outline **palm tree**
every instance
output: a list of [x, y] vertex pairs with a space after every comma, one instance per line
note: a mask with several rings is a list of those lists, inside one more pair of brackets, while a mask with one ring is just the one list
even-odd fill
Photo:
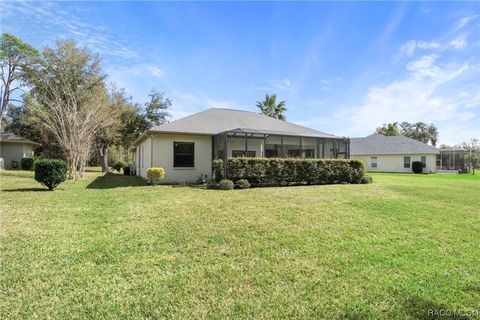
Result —
[[257, 101], [256, 105], [260, 110], [262, 114], [281, 120], [285, 121], [286, 119], [284, 112], [287, 110], [285, 105], [285, 101], [282, 101], [277, 104], [276, 102], [276, 98], [277, 98], [276, 94], [271, 95], [271, 96], [267, 94], [264, 101], [260, 102], [261, 101]]

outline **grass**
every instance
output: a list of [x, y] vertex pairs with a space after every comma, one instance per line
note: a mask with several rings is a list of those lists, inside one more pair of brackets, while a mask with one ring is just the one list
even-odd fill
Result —
[[368, 185], [343, 185], [266, 188], [229, 191], [218, 191], [190, 187], [146, 186], [141, 179], [112, 174], [104, 176], [97, 172], [89, 172], [85, 178], [76, 182], [68, 181], [53, 192], [44, 191], [32, 178], [32, 172], [6, 171], [0, 173], [0, 258], [0, 319], [30, 318], [84, 319], [159, 318], [256, 318], [260, 319], [295, 318], [357, 319], [362, 318], [412, 319], [428, 317], [428, 310], [448, 309], [480, 312], [480, 177], [468, 175], [432, 175], [372, 174], [375, 183]]

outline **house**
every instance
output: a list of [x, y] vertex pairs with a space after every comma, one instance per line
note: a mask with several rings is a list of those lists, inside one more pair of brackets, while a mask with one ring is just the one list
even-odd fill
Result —
[[12, 133], [0, 133], [0, 169], [20, 169], [20, 163], [22, 158], [26, 157], [30, 157], [34, 155], [33, 147], [39, 144], [22, 137], [16, 135]]
[[155, 127], [143, 133], [135, 143], [134, 168], [137, 175], [145, 177], [149, 167], [163, 167], [165, 171], [165, 183], [189, 183], [212, 177], [212, 159], [223, 159], [226, 165], [226, 158], [243, 156], [252, 157], [290, 157], [313, 158], [349, 158], [349, 140], [343, 138], [253, 112], [220, 108], [212, 108], [175, 121]]
[[368, 170], [374, 172], [412, 172], [412, 161], [421, 161], [423, 164], [423, 173], [433, 173], [436, 169], [436, 156], [440, 151], [436, 148], [404, 136], [385, 136], [375, 133], [363, 138], [354, 138], [350, 139], [350, 150], [351, 158], [364, 160]]

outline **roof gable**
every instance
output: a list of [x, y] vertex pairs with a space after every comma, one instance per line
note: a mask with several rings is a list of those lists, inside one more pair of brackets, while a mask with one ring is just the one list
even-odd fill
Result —
[[440, 153], [438, 149], [429, 145], [404, 136], [385, 136], [375, 133], [363, 138], [354, 138], [350, 139], [351, 143], [350, 150], [351, 155], [390, 154], [435, 154]]
[[40, 145], [39, 144], [35, 142], [20, 136], [13, 134], [15, 133], [11, 133], [3, 132], [5, 133], [0, 133], [0, 142], [11, 143], [24, 143], [36, 145]]

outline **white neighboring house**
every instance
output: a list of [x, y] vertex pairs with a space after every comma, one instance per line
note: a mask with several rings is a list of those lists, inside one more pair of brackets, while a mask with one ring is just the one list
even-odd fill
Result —
[[0, 133], [0, 169], [20, 169], [21, 165], [21, 159], [25, 157], [32, 157], [34, 153], [33, 147], [39, 144], [22, 137], [16, 135], [12, 133]]
[[385, 136], [375, 133], [363, 138], [354, 138], [350, 139], [350, 154], [352, 159], [359, 159], [364, 160], [368, 171], [375, 172], [395, 172], [412, 173], [412, 161], [421, 161], [423, 164], [423, 173], [434, 173], [436, 170], [436, 156], [439, 152], [438, 149], [429, 145], [404, 136]]
[[143, 133], [135, 142], [134, 167], [137, 176], [145, 177], [149, 167], [161, 167], [165, 169], [165, 183], [190, 183], [212, 178], [212, 159], [223, 159], [225, 164], [227, 158], [240, 156], [257, 157], [289, 157], [312, 158], [348, 158], [349, 144], [348, 139], [343, 138], [253, 112], [238, 110], [218, 108], [212, 108], [175, 121], [158, 126]]

